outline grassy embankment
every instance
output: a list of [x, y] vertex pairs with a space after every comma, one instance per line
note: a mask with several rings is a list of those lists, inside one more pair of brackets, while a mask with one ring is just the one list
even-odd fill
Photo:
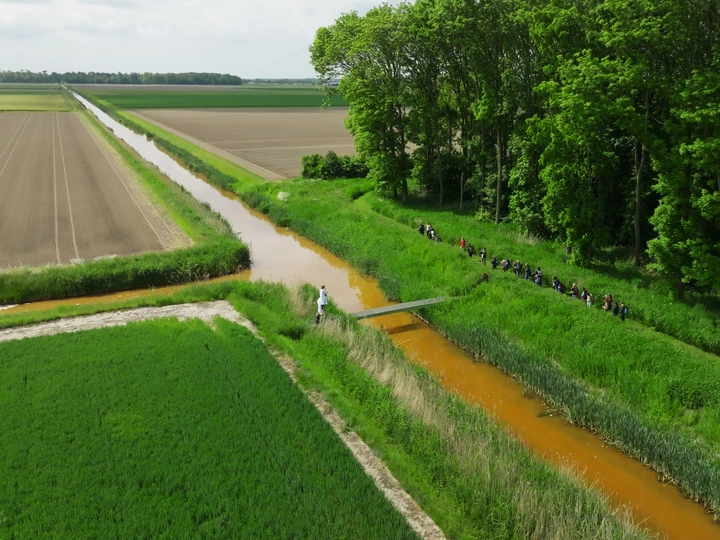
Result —
[[235, 272], [238, 268], [249, 265], [249, 249], [235, 237], [227, 223], [218, 215], [192, 197], [116, 139], [87, 112], [82, 112], [83, 116], [102, 137], [138, 180], [150, 198], [168, 214], [194, 242], [193, 246], [172, 251], [148, 253], [129, 257], [84, 262], [80, 264], [29, 269], [15, 268], [0, 272], [0, 303], [15, 303], [102, 293], [106, 292], [192, 282]]
[[[122, 109], [167, 108], [209, 108], [258, 107], [321, 107], [325, 98], [322, 90], [314, 87], [301, 86], [293, 87], [252, 85], [237, 87], [212, 87], [200, 88], [196, 87], [167, 89], [162, 87], [144, 88], [120, 88], [116, 86], [106, 89], [95, 87], [85, 88], [81, 85], [76, 88], [85, 96], [90, 95], [106, 106]], [[337, 96], [330, 101], [333, 106], [348, 106], [341, 97]]]
[[[33, 534], [45, 526], [73, 533], [72, 527], [142, 534], [151, 527], [158, 532], [231, 534], [240, 525], [265, 524], [292, 535], [306, 532], [318, 537], [341, 537], [331, 526], [347, 507], [391, 514], [366, 491], [357, 496], [349, 495], [334, 480], [352, 487], [365, 485], [347, 472], [354, 469], [336, 456], [336, 446], [315, 423], [316, 412], [301, 401], [262, 345], [233, 324], [220, 322], [218, 332], [209, 332], [202, 323], [142, 323], [130, 327], [0, 344], [0, 362], [12, 362], [1, 370], [6, 398], [3, 435], [13, 440], [6, 458], [16, 466], [2, 480], [9, 488], [0, 490], [4, 519], [0, 527]], [[378, 330], [348, 323], [330, 306], [330, 319], [318, 328], [310, 324], [315, 291], [307, 288], [300, 294], [290, 294], [280, 285], [240, 282], [190, 287], [170, 297], [126, 301], [125, 307], [227, 298], [255, 324], [268, 345], [295, 358], [302, 384], [325, 394], [450, 537], [640, 538], [644, 535], [623, 520], [600, 497], [536, 458], [490, 422], [480, 409], [468, 406], [441, 389], [430, 375], [410, 363]], [[55, 318], [59, 311], [40, 314], [0, 315], [0, 326]], [[66, 315], [113, 309], [118, 306], [70, 306], [62, 312]], [[27, 461], [27, 446], [41, 437], [45, 442], [32, 459]], [[73, 466], [88, 460], [87, 478], [69, 474]], [[90, 501], [94, 493], [103, 504], [81, 504], [81, 514], [73, 513], [73, 501]], [[395, 525], [391, 533], [364, 531], [372, 537], [396, 537], [403, 528]], [[132, 497], [105, 488], [123, 483], [132, 488]], [[321, 509], [334, 503], [330, 517], [302, 504], [311, 501]], [[53, 465], [31, 475], [24, 469], [42, 461]], [[48, 500], [58, 499], [44, 516], [33, 519]], [[252, 515], [252, 522], [234, 519], [238, 508]], [[254, 502], [247, 508], [248, 485], [254, 483]], [[53, 407], [54, 421], [43, 421], [45, 407]], [[96, 528], [99, 520], [111, 519], [108, 530]], [[284, 473], [281, 486], [272, 485], [280, 468]], [[286, 502], [298, 498], [298, 506], [288, 509]], [[34, 414], [35, 422], [15, 421]], [[392, 521], [375, 515], [382, 525]], [[356, 504], [364, 496], [370, 503]]]
[[594, 308], [601, 309], [603, 295], [610, 292], [618, 302], [623, 301], [630, 306], [630, 318], [669, 336], [712, 353], [720, 354], [720, 299], [716, 296], [687, 294], [684, 301], [677, 300], [672, 287], [664, 280], [632, 266], [631, 261], [623, 258], [615, 261], [596, 261], [590, 269], [565, 264], [568, 257], [561, 246], [520, 235], [512, 226], [477, 222], [472, 215], [460, 215], [453, 211], [430, 206], [421, 202], [406, 207], [371, 194], [358, 204], [416, 230], [421, 221], [430, 222], [440, 233], [446, 243], [457, 245], [462, 235], [479, 250], [482, 246], [488, 248], [488, 263], [494, 255], [500, 261], [504, 258], [530, 263], [533, 271], [539, 266], [544, 270], [545, 286], [552, 287], [552, 277], [556, 275], [569, 288], [575, 282], [581, 289], [584, 285], [595, 296]]
[[75, 110], [74, 100], [69, 99], [66, 93], [58, 89], [57, 85], [7, 84], [0, 83], [0, 112], [57, 112]]
[[[404, 301], [447, 294], [464, 297], [459, 301], [426, 311], [425, 316], [441, 331], [472, 354], [482, 355], [538, 392], [573, 422], [596, 431], [608, 440], [660, 472], [664, 478], [678, 483], [688, 494], [716, 512], [720, 509], [720, 471], [715, 456], [720, 444], [720, 368], [715, 357], [630, 321], [625, 324], [599, 310], [584, 308], [579, 302], [559, 297], [550, 289], [537, 287], [508, 274], [494, 273], [490, 283], [478, 286], [484, 268], [451, 245], [431, 243], [408, 226], [368, 209], [368, 202], [361, 198], [353, 202], [368, 184], [354, 182], [316, 182], [300, 181], [266, 184], [240, 178], [234, 186], [248, 203], [268, 214], [277, 223], [289, 227], [338, 254], [363, 271], [376, 276], [387, 296]], [[164, 147], [217, 183], [226, 186], [232, 182], [234, 166], [215, 156], [219, 168], [203, 162], [203, 151], [156, 127], [133, 118], [136, 129], [152, 131]], [[290, 192], [288, 202], [277, 201], [278, 191]]]

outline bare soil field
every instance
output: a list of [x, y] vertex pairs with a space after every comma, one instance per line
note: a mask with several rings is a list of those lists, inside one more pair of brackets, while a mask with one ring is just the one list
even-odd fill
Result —
[[109, 256], [118, 256], [181, 247], [189, 242], [176, 225], [162, 215], [150, 202], [118, 158], [92, 128], [81, 114], [73, 113], [0, 113], [0, 232], [0, 268], [60, 264]]
[[[131, 111], [135, 114], [175, 133], [195, 141], [201, 141], [202, 146], [227, 158], [234, 156], [257, 166], [266, 171], [253, 171], [269, 179], [286, 178], [299, 176], [302, 156], [315, 153], [324, 154], [333, 149], [338, 155], [354, 154], [353, 138], [344, 126], [347, 108], [334, 107], [323, 110], [312, 108], [262, 108], [240, 109], [147, 109]], [[242, 162], [235, 160], [241, 165], [245, 166]]]

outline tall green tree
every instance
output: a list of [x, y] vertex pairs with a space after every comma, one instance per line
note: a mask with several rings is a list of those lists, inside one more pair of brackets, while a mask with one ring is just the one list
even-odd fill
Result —
[[669, 150], [654, 161], [659, 171], [659, 181], [655, 188], [661, 198], [652, 220], [658, 236], [649, 242], [648, 251], [655, 259], [651, 267], [676, 281], [681, 297], [688, 283], [720, 291], [720, 160], [720, 53], [720, 1], [703, 2], [691, 0], [679, 8], [678, 12], [682, 17], [686, 39], [683, 48], [674, 52], [684, 70], [677, 79], [676, 90], [672, 97], [672, 115], [665, 128], [670, 138]]
[[406, 64], [407, 4], [396, 7], [385, 5], [369, 11], [363, 18], [354, 12], [341, 16], [332, 26], [319, 29], [311, 48], [311, 61], [317, 73], [324, 79], [341, 78], [338, 91], [349, 102], [349, 114], [346, 125], [354, 137], [358, 154], [366, 160], [370, 170], [369, 178], [373, 179], [380, 189], [391, 192], [396, 198], [400, 192], [404, 201], [408, 198], [408, 176], [412, 165], [408, 149], [408, 72]]

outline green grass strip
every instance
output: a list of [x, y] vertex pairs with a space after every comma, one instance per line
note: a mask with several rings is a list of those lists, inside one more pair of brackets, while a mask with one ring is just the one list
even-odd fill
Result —
[[569, 288], [575, 281], [581, 288], [586, 287], [595, 295], [595, 309], [601, 309], [603, 294], [611, 293], [618, 302], [623, 301], [630, 306], [630, 317], [658, 331], [707, 351], [720, 355], [720, 298], [712, 294], [699, 295], [688, 293], [684, 302], [676, 299], [673, 287], [664, 280], [632, 266], [631, 261], [625, 258], [615, 259], [614, 255], [601, 253], [592, 266], [587, 268], [565, 264], [569, 256], [560, 245], [522, 236], [509, 224], [478, 223], [472, 215], [461, 215], [449, 209], [440, 209], [418, 201], [407, 207], [372, 193], [361, 202], [365, 207], [416, 230], [420, 222], [431, 222], [446, 242], [456, 246], [462, 235], [479, 250], [482, 246], [488, 248], [488, 261], [495, 255], [499, 261], [505, 258], [529, 262], [534, 269], [540, 266], [547, 278], [546, 285], [551, 287], [551, 279], [555, 274]]
[[[84, 95], [90, 95], [114, 107], [122, 109], [174, 108], [245, 108], [268, 107], [321, 107], [326, 99], [323, 90], [312, 86], [282, 88], [278, 87], [246, 86], [246, 87], [207, 89], [192, 87], [184, 89], [147, 89], [141, 88], [81, 89]], [[347, 102], [339, 96], [333, 96], [330, 106], [347, 106]]]
[[15, 270], [0, 273], [0, 304], [11, 304], [88, 295], [132, 289], [139, 289], [204, 280], [212, 277], [234, 273], [249, 264], [249, 248], [237, 240], [226, 238], [180, 250], [145, 254], [129, 257], [99, 260], [64, 266], [53, 266], [41, 269]]

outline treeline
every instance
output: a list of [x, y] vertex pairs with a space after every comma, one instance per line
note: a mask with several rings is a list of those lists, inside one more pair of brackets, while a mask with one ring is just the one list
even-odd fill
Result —
[[326, 88], [343, 96], [350, 105], [349, 128], [378, 188], [406, 200], [410, 186], [416, 185], [439, 203], [462, 198], [477, 205], [479, 216], [499, 222], [509, 219], [529, 234], [561, 240], [577, 263], [588, 263], [600, 249], [618, 246], [633, 247], [635, 265], [649, 262], [651, 268], [677, 281], [681, 294], [685, 283], [720, 291], [720, 58], [720, 0], [492, 0], [419, 0], [413, 4], [376, 7], [363, 16], [353, 13], [343, 15], [331, 26], [318, 29], [311, 51], [313, 66], [324, 80], [341, 77], [339, 88]]
[[10, 83], [55, 83], [90, 84], [166, 84], [189, 85], [240, 85], [244, 82], [240, 77], [228, 74], [210, 73], [115, 73], [93, 72], [67, 72], [63, 73], [51, 72], [33, 72], [25, 70], [19, 71], [0, 71], [0, 81]]

